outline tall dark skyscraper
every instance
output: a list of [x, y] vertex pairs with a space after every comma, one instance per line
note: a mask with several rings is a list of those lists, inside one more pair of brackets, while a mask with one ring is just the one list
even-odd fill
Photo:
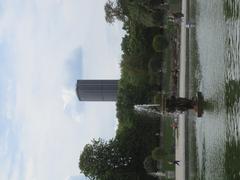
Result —
[[78, 97], [80, 101], [116, 101], [118, 85], [118, 80], [78, 80], [77, 83], [76, 88], [76, 92]]

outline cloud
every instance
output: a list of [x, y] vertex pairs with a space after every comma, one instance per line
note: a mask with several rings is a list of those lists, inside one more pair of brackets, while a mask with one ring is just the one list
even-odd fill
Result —
[[79, 101], [77, 97], [76, 96], [76, 92], [74, 88], [74, 90], [72, 89], [66, 88], [62, 90], [63, 108], [65, 113], [71, 117], [71, 118], [77, 122], [80, 122], [84, 120], [83, 115], [84, 111], [86, 110], [85, 107], [85, 103], [79, 103]]
[[64, 74], [66, 77], [66, 81], [65, 79], [66, 86], [72, 89], [75, 89], [76, 82], [77, 80], [82, 78], [83, 65], [83, 57], [82, 48], [77, 48], [71, 53], [71, 57], [65, 62], [66, 70]]
[[[0, 179], [24, 180], [29, 179], [60, 180], [79, 172], [78, 165], [79, 154], [84, 145], [89, 142], [91, 138], [103, 137], [108, 138], [114, 135], [115, 103], [88, 103], [78, 102], [74, 95], [75, 87], [72, 87], [76, 76], [86, 78], [119, 78], [119, 72], [117, 64], [120, 53], [120, 42], [119, 31], [112, 33], [120, 27], [114, 26], [110, 28], [104, 21], [103, 6], [105, 1], [54, 0], [23, 0], [21, 1], [4, 1], [0, 2], [2, 10], [0, 17], [0, 50], [4, 56], [4, 61], [0, 61], [4, 78], [0, 78], [1, 90], [4, 94], [1, 98], [2, 102], [1, 106], [3, 110], [0, 115], [0, 122], [4, 130], [0, 135], [0, 143], [2, 155], [0, 159]], [[115, 43], [107, 38], [109, 34], [116, 39]]]
[[87, 178], [82, 175], [77, 175], [79, 176], [71, 176], [66, 179], [67, 180], [89, 180]]

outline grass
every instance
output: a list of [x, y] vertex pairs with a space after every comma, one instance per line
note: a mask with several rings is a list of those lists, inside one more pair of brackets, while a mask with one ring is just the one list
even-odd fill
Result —
[[177, 0], [169, 0], [168, 2], [170, 6], [170, 10], [176, 12], [176, 11], [180, 11], [181, 9], [181, 1]]
[[175, 149], [173, 149], [173, 147], [175, 144], [175, 139], [173, 129], [171, 128], [172, 118], [168, 117], [164, 117], [166, 118], [163, 118], [163, 149], [166, 154], [168, 154], [165, 161], [163, 163], [163, 170], [166, 171], [174, 171], [175, 167], [175, 166], [168, 163], [167, 161], [170, 161], [174, 160], [175, 156]]
[[171, 67], [172, 57], [173, 59], [172, 55], [172, 51], [171, 48], [169, 48], [165, 51], [164, 55], [163, 70], [164, 68], [163, 84], [163, 91], [168, 92], [172, 91], [171, 90]]
[[[170, 39], [171, 36], [172, 38], [169, 47], [165, 52], [164, 57], [164, 62], [163, 67], [165, 71], [163, 81], [163, 90], [166, 92], [171, 92], [172, 90], [172, 84], [173, 82], [171, 72], [173, 66], [174, 56], [174, 51], [172, 47], [174, 47], [174, 39], [178, 37], [179, 36], [178, 25], [174, 24], [168, 24], [168, 28], [167, 31]], [[163, 140], [162, 138], [163, 148], [164, 152], [168, 154], [165, 161], [163, 161], [163, 171], [174, 171], [175, 169], [175, 165], [172, 165], [167, 162], [170, 161], [175, 160], [175, 138], [174, 131], [171, 126], [173, 119], [170, 117], [164, 117], [162, 121], [163, 131]], [[170, 12], [179, 12], [181, 9], [181, 1], [175, 0], [169, 0], [170, 8]]]

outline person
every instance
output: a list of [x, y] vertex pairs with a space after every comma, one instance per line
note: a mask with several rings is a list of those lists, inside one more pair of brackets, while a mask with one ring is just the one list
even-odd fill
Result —
[[175, 18], [175, 17], [170, 15], [168, 18], [168, 21], [174, 23], [179, 24], [183, 21], [182, 20], [181, 18]]
[[184, 14], [180, 12], [176, 12], [172, 13], [172, 16], [175, 18], [180, 18], [184, 17]]
[[179, 162], [181, 162], [179, 160], [175, 160], [173, 161], [169, 161], [169, 164], [176, 165], [180, 166]]
[[178, 127], [178, 126], [176, 122], [173, 122], [171, 125], [171, 126], [175, 131]]
[[170, 13], [172, 14], [168, 16], [168, 20], [171, 22], [179, 24], [182, 22], [182, 18], [184, 17], [184, 14], [180, 12], [172, 12], [174, 13]]
[[180, 166], [179, 163], [181, 161], [177, 160], [175, 160], [174, 159], [173, 164], [176, 165]]
[[172, 68], [172, 76], [174, 84], [177, 85], [178, 77], [179, 70], [176, 66], [173, 70]]
[[191, 28], [195, 27], [195, 23], [194, 23], [190, 21], [187, 23], [186, 23], [185, 27], [187, 28]]

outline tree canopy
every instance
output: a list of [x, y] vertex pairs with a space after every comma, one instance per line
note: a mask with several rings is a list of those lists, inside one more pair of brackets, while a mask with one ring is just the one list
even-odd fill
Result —
[[[105, 11], [105, 18], [108, 23], [112, 23], [116, 20], [123, 21], [123, 29], [127, 32], [122, 40], [121, 48], [123, 53], [121, 57], [121, 78], [119, 82], [117, 100], [116, 104], [117, 108], [118, 128], [115, 137], [108, 141], [100, 139], [93, 139], [91, 143], [86, 144], [80, 156], [79, 168], [84, 175], [93, 180], [151, 180], [155, 178], [148, 176], [143, 163], [146, 157], [150, 155], [153, 148], [159, 145], [159, 138], [155, 136], [159, 129], [160, 124], [159, 119], [156, 119], [137, 114], [134, 110], [134, 105], [152, 103], [156, 87], [159, 88], [161, 82], [158, 77], [162, 78], [162, 76], [158, 76], [158, 71], [162, 68], [162, 64], [164, 60], [163, 52], [166, 47], [160, 45], [166, 45], [166, 43], [162, 44], [157, 44], [161, 53], [156, 53], [153, 44], [153, 40], [156, 35], [167, 38], [165, 29], [163, 28], [166, 18], [166, 9], [162, 8], [161, 2], [157, 0], [108, 0], [104, 7]], [[145, 162], [145, 166], [150, 167], [155, 163], [149, 160]]]
[[108, 23], [112, 23], [116, 20], [115, 19], [121, 20], [119, 21], [124, 21], [126, 17], [125, 16], [123, 13], [121, 6], [120, 8], [120, 3], [116, 3], [110, 0], [108, 0], [105, 5], [104, 7], [105, 13], [105, 19]]
[[85, 145], [84, 149], [80, 156], [79, 167], [81, 171], [83, 174], [91, 179], [97, 179], [100, 177], [104, 178], [108, 177], [114, 172], [119, 172], [119, 171], [124, 169], [131, 164], [131, 157], [124, 156], [124, 154], [120, 152], [120, 150], [116, 140], [111, 140], [107, 142], [102, 139], [98, 139], [98, 140], [93, 139], [91, 144], [89, 144]]

